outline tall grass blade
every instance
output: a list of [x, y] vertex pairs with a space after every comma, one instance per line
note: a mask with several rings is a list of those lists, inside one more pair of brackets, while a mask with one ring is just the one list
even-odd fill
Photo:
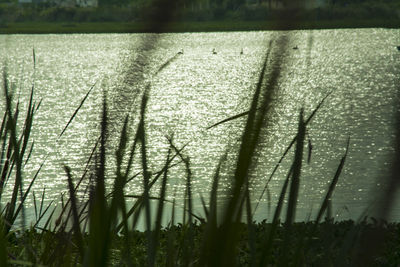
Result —
[[166, 195], [167, 180], [168, 176], [169, 160], [171, 152], [171, 149], [169, 149], [165, 166], [166, 171], [165, 171], [163, 176], [162, 183], [160, 191], [159, 203], [158, 205], [156, 219], [155, 223], [155, 227], [153, 231], [152, 246], [152, 248], [150, 252], [153, 253], [150, 257], [151, 259], [150, 266], [155, 266], [157, 254], [158, 245], [159, 241], [159, 236], [161, 228], [162, 218], [164, 210], [164, 202]]
[[[271, 49], [272, 41], [271, 41], [268, 48], [253, 97], [247, 118], [247, 121], [242, 136], [234, 177], [231, 196], [226, 207], [221, 229], [218, 233], [217, 241], [213, 245], [213, 250], [221, 252], [211, 259], [209, 265], [220, 266], [233, 266], [235, 263], [235, 257], [234, 257], [238, 239], [238, 234], [237, 223], [241, 216], [241, 208], [244, 198], [244, 186], [248, 178], [248, 173], [250, 168], [251, 162], [256, 145], [258, 142], [258, 135], [260, 131], [259, 125], [262, 124], [265, 115], [264, 111], [268, 108], [269, 100], [269, 92], [263, 98], [261, 93], [268, 60]], [[257, 113], [260, 98], [263, 103], [260, 105], [264, 108]], [[270, 84], [272, 89], [276, 81], [274, 76]]]
[[94, 84], [93, 84], [82, 100], [77, 108], [74, 112], [70, 119], [58, 137], [59, 140], [61, 137], [67, 129], [70, 124], [73, 120], [77, 114], [79, 110], [80, 110], [87, 98], [94, 87], [95, 87], [96, 83]]
[[109, 216], [105, 198], [105, 179], [106, 157], [107, 127], [108, 122], [107, 113], [107, 105], [105, 96], [104, 95], [103, 103], [103, 107], [101, 125], [101, 135], [100, 146], [99, 161], [96, 168], [96, 183], [91, 195], [91, 200], [89, 220], [89, 253], [88, 258], [85, 258], [86, 264], [93, 266], [107, 266], [110, 241], [110, 229], [108, 228], [109, 224]]
[[171, 218], [169, 229], [167, 236], [167, 242], [166, 261], [166, 267], [175, 267], [176, 265], [176, 261], [175, 242], [176, 238], [175, 229], [175, 197], [174, 197], [172, 205]]
[[111, 193], [113, 197], [111, 202], [110, 217], [110, 228], [113, 234], [118, 234], [114, 231], [118, 220], [118, 211], [120, 210], [122, 214], [122, 224], [124, 228], [124, 239], [123, 260], [127, 265], [131, 264], [130, 254], [130, 236], [128, 228], [128, 220], [127, 216], [125, 199], [124, 194], [124, 188], [127, 182], [127, 177], [128, 173], [122, 173], [123, 156], [124, 156], [128, 141], [128, 126], [129, 116], [126, 116], [122, 129], [121, 134], [118, 150], [116, 152], [116, 178], [114, 183], [114, 187], [112, 193]]
[[[292, 147], [295, 143], [298, 137], [297, 133], [296, 135], [292, 140], [282, 155], [278, 162], [275, 166], [269, 177], [265, 186], [256, 204], [253, 214], [255, 213], [264, 194], [268, 185], [275, 173], [286, 156]], [[305, 126], [307, 126], [311, 121], [317, 112], [321, 107], [327, 98], [331, 95], [333, 91], [330, 91], [319, 103], [308, 118], [307, 118], [305, 122]]]
[[35, 194], [35, 191], [33, 191], [33, 201], [35, 214], [35, 218], [37, 221], [38, 215], [37, 210], [37, 206]]
[[68, 181], [68, 186], [70, 197], [73, 222], [73, 227], [75, 239], [77, 243], [77, 247], [80, 255], [81, 260], [83, 261], [84, 257], [84, 251], [82, 235], [80, 227], [79, 219], [78, 214], [77, 201], [75, 195], [75, 188], [73, 184], [70, 167], [64, 166], [64, 169], [66, 173]]
[[323, 215], [329, 206], [329, 203], [332, 195], [344, 166], [348, 153], [350, 140], [350, 136], [347, 141], [346, 150], [344, 156], [343, 156], [337, 169], [334, 177], [329, 187], [323, 202], [322, 203], [319, 211], [317, 216], [315, 220], [316, 223], [319, 223], [321, 220]]
[[254, 267], [252, 266], [256, 266], [256, 238], [255, 227], [253, 224], [253, 220], [251, 206], [251, 205], [249, 186], [247, 182], [246, 189], [246, 210], [248, 237], [248, 243], [250, 250], [250, 261], [249, 266]]
[[[138, 199], [134, 204], [132, 208], [127, 212], [127, 218], [128, 218], [134, 214], [136, 212], [141, 209], [144, 204], [144, 195], [140, 195]], [[152, 187], [158, 180], [161, 176], [166, 170], [164, 167], [162, 170], [157, 173], [153, 179], [149, 184], [149, 189], [153, 188]], [[123, 225], [121, 222], [116, 228], [116, 230], [114, 231], [118, 232], [122, 229]], [[176, 154], [172, 156], [169, 162], [169, 165], [177, 156], [177, 154]], [[133, 229], [136, 224], [135, 221], [137, 221], [137, 219], [134, 219], [133, 227]], [[186, 145], [182, 147], [179, 151], [182, 151]]]
[[262, 247], [264, 250], [262, 254], [261, 255], [259, 266], [261, 267], [263, 266], [267, 266], [271, 256], [271, 251], [273, 248], [272, 244], [274, 239], [280, 222], [280, 218], [283, 205], [284, 205], [284, 201], [286, 194], [287, 188], [289, 184], [290, 178], [293, 174], [294, 164], [292, 164], [292, 166], [287, 175], [283, 186], [281, 191], [277, 205], [275, 211], [270, 230], [267, 237], [264, 242]]
[[147, 233], [148, 247], [147, 246], [148, 254], [147, 263], [149, 267], [153, 259], [150, 259], [151, 251], [151, 215], [149, 195], [150, 187], [149, 185], [150, 181], [150, 174], [148, 170], [147, 156], [146, 145], [145, 122], [145, 113], [147, 102], [147, 89], [143, 95], [142, 99], [140, 116], [140, 120], [138, 128], [138, 137], [141, 144], [141, 161], [143, 173], [143, 188], [144, 186], [143, 198], [145, 217], [145, 221]]
[[25, 162], [24, 163], [24, 167], [25, 167], [27, 163], [28, 163], [33, 151], [34, 145], [36, 143], [32, 142], [29, 150], [28, 155], [26, 158]]
[[304, 143], [306, 127], [303, 116], [303, 108], [300, 113], [299, 123], [297, 136], [298, 136], [296, 144], [295, 157], [294, 162], [293, 175], [291, 181], [290, 191], [289, 196], [287, 213], [286, 220], [286, 225], [290, 225], [294, 222], [299, 188], [301, 171], [302, 165], [303, 155]]
[[213, 181], [210, 194], [209, 211], [209, 216], [207, 217], [207, 221], [206, 228], [204, 232], [200, 257], [200, 261], [199, 265], [203, 266], [207, 264], [212, 265], [212, 262], [216, 255], [212, 255], [218, 253], [218, 251], [213, 250], [213, 245], [214, 239], [217, 235], [217, 219], [218, 221], [217, 214], [217, 197], [220, 174], [222, 163], [226, 160], [227, 152], [220, 159], [216, 169], [213, 177]]
[[44, 204], [45, 196], [45, 191], [46, 189], [45, 186], [42, 193], [40, 207], [39, 214], [42, 214], [43, 202]]
[[[38, 228], [38, 226], [41, 220], [45, 215], [51, 206], [54, 202], [53, 200], [52, 200], [43, 211], [44, 212], [39, 213], [39, 217], [36, 220], [35, 225], [34, 223], [33, 228]], [[47, 223], [46, 223], [42, 230], [47, 229]], [[51, 213], [48, 219], [48, 220], [51, 219], [52, 215]]]
[[6, 235], [5, 236], [6, 231], [6, 227], [3, 220], [2, 216], [0, 216], [0, 266], [9, 266], [8, 263], [7, 247], [8, 241]]
[[12, 97], [9, 93], [8, 82], [6, 75], [6, 71], [4, 68], [3, 73], [4, 90], [6, 103], [6, 111], [8, 115], [8, 124], [7, 128], [10, 134], [10, 144], [12, 145], [14, 156], [16, 163], [16, 172], [14, 186], [12, 195], [10, 203], [6, 212], [5, 218], [7, 226], [6, 231], [7, 232], [9, 231], [14, 222], [13, 218], [15, 214], [14, 215], [16, 205], [18, 192], [22, 193], [21, 188], [22, 190], [22, 167], [20, 153], [20, 148], [18, 140], [17, 142], [17, 138], [16, 121], [18, 112], [16, 111], [14, 115], [12, 112]]
[[245, 111], [247, 112], [243, 112], [239, 114], [232, 116], [226, 119], [220, 121], [212, 125], [207, 127], [206, 129], [208, 130], [217, 126], [226, 122], [228, 122], [235, 119], [248, 115], [250, 111]]
[[308, 153], [307, 160], [307, 164], [310, 164], [311, 160], [312, 152], [313, 148], [312, 143], [310, 137], [308, 137]]
[[28, 144], [29, 139], [32, 126], [33, 119], [35, 107], [35, 104], [33, 103], [34, 87], [32, 86], [28, 107], [23, 134], [22, 133], [21, 140], [23, 137], [23, 143], [22, 145], [20, 154], [21, 160], [22, 161], [26, 148]]
[[[293, 165], [293, 173], [290, 186], [288, 203], [286, 219], [285, 226], [284, 241], [283, 248], [283, 254], [280, 260], [280, 266], [289, 266], [289, 247], [292, 240], [292, 226], [295, 220], [297, 202], [298, 198], [298, 194], [300, 182], [301, 171], [303, 158], [303, 153], [306, 128], [303, 115], [303, 109], [301, 109], [298, 127], [297, 138], [294, 160]], [[295, 258], [291, 260], [294, 262], [298, 259]]]
[[210, 216], [209, 209], [208, 209], [204, 198], [202, 194], [200, 194], [200, 198], [202, 205], [205, 217], [206, 217], [206, 221], [209, 221]]
[[35, 49], [33, 46], [32, 52], [33, 60], [33, 64], [35, 70], [36, 68], [36, 56]]
[[170, 145], [175, 151], [184, 163], [186, 171], [186, 181], [185, 196], [183, 212], [183, 223], [186, 227], [186, 213], [188, 216], [188, 226], [183, 246], [183, 266], [190, 266], [190, 261], [192, 257], [193, 238], [193, 211], [191, 182], [192, 176], [192, 172], [190, 168], [190, 162], [189, 158], [184, 156], [176, 147], [173, 143], [171, 138], [169, 139]]
[[21, 197], [20, 203], [17, 208], [13, 217], [12, 218], [12, 222], [14, 222], [19, 214], [20, 211], [23, 210], [24, 205], [25, 201], [28, 196], [29, 192], [37, 178], [44, 164], [44, 162], [42, 162], [35, 174], [30, 183], [24, 194]]

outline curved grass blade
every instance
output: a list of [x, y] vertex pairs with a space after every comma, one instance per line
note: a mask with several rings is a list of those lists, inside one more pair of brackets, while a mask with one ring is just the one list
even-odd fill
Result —
[[226, 122], [228, 122], [235, 119], [248, 115], [250, 111], [245, 111], [247, 112], [243, 112], [239, 114], [235, 115], [223, 120], [216, 123], [206, 128], [206, 130], [208, 130], [217, 126]]

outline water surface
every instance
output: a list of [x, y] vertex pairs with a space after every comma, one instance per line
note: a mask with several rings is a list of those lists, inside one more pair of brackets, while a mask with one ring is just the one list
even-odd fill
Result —
[[[173, 136], [176, 147], [187, 145], [183, 152], [185, 156], [189, 156], [193, 175], [193, 188], [196, 199], [201, 195], [208, 196], [214, 171], [222, 155], [227, 151], [229, 160], [224, 168], [220, 187], [222, 199], [228, 190], [238, 143], [245, 123], [245, 117], [205, 130], [209, 126], [228, 117], [247, 111], [258, 79], [265, 54], [271, 40], [275, 40], [267, 69], [267, 74], [280, 56], [285, 59], [274, 96], [274, 101], [258, 152], [257, 168], [252, 175], [253, 199], [258, 198], [270, 173], [296, 132], [300, 108], [304, 107], [307, 117], [326, 94], [332, 92], [309, 126], [307, 133], [313, 147], [310, 165], [304, 162], [297, 216], [302, 221], [317, 209], [344, 153], [347, 139], [351, 138], [349, 156], [333, 197], [334, 213], [341, 219], [357, 219], [376, 197], [376, 192], [382, 192], [389, 174], [395, 133], [394, 125], [399, 84], [398, 75], [400, 54], [395, 48], [400, 36], [400, 30], [376, 29], [343, 29], [281, 32], [254, 32], [155, 34], [1, 35], [0, 37], [1, 65], [6, 62], [10, 81], [15, 87], [15, 94], [26, 105], [32, 83], [35, 88], [35, 99], [43, 101], [34, 121], [32, 138], [35, 142], [34, 154], [24, 172], [28, 180], [47, 156], [45, 165], [33, 189], [39, 194], [45, 186], [48, 199], [58, 201], [61, 193], [66, 192], [67, 184], [63, 166], [71, 165], [75, 177], [79, 177], [98, 136], [101, 107], [104, 91], [107, 96], [111, 119], [110, 128], [112, 148], [116, 147], [116, 140], [126, 114], [130, 115], [133, 131], [137, 120], [141, 94], [149, 84], [149, 99], [146, 116], [146, 124], [150, 170], [155, 172], [163, 166], [169, 145], [166, 136]], [[257, 213], [258, 220], [268, 216], [268, 199], [276, 201], [292, 159], [290, 153], [270, 183]], [[172, 169], [169, 181], [169, 198], [183, 196], [185, 184], [185, 172], [183, 164]], [[58, 140], [59, 135], [87, 92], [93, 86], [93, 90], [65, 134]], [[130, 194], [139, 194], [143, 188], [140, 178], [131, 181], [126, 191]], [[278, 53], [278, 39], [285, 35], [289, 41], [284, 53]], [[392, 218], [400, 219], [400, 210], [396, 209]], [[34, 69], [32, 53], [34, 47], [36, 64]], [[113, 176], [112, 166], [110, 168], [110, 184]], [[158, 71], [161, 66], [170, 59], [168, 64]], [[4, 111], [4, 100], [0, 106]], [[215, 48], [217, 55], [210, 52]], [[182, 49], [184, 54], [176, 55]], [[133, 172], [140, 170], [138, 165]]]

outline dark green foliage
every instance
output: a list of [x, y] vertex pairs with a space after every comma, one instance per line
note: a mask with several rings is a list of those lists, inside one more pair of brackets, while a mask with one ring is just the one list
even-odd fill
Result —
[[[378, 225], [372, 221], [358, 224], [352, 221], [333, 222], [325, 221], [315, 227], [315, 223], [293, 223], [292, 228], [292, 241], [288, 255], [293, 258], [296, 246], [301, 242], [301, 237], [304, 233], [312, 238], [308, 249], [304, 254], [304, 266], [337, 266], [335, 259], [342, 258], [350, 267], [353, 255], [356, 251], [356, 246], [344, 252], [341, 249], [348, 235], [353, 231], [362, 232], [378, 232], [386, 238], [381, 250], [370, 264], [374, 266], [396, 266], [400, 261], [398, 250], [400, 243], [398, 236], [400, 229], [399, 223]], [[183, 266], [181, 251], [187, 229], [182, 224], [160, 229], [158, 241], [158, 256], [155, 260], [155, 266], [168, 266], [167, 262], [171, 259], [168, 250], [172, 250], [181, 258], [175, 260], [173, 266]], [[44, 234], [32, 230], [22, 232], [18, 238], [12, 238], [8, 241], [4, 242], [10, 255], [18, 255], [20, 250], [24, 248], [23, 240], [29, 240], [29, 244], [37, 255], [42, 255], [46, 250], [45, 243], [49, 244], [56, 240], [65, 238], [50, 232]], [[129, 255], [135, 266], [147, 266], [147, 236], [146, 232], [131, 231], [129, 245], [131, 249]], [[249, 245], [249, 239], [248, 224], [241, 223], [237, 227], [239, 239], [238, 244], [238, 254], [232, 255], [239, 266], [251, 266], [253, 254]], [[270, 223], [262, 222], [251, 225], [254, 234], [254, 244], [256, 259], [264, 253], [264, 236], [268, 234], [272, 226]], [[200, 264], [201, 250], [200, 241], [205, 234], [206, 225], [201, 223], [193, 225], [194, 246], [192, 250], [192, 260], [193, 266], [206, 266]], [[118, 266], [121, 260], [126, 242], [124, 236], [113, 236], [111, 241], [109, 266]], [[285, 233], [285, 227], [279, 223], [276, 229], [277, 234], [273, 240], [271, 248], [271, 257], [269, 261], [269, 266], [276, 266], [279, 261], [279, 256], [282, 252], [282, 243]], [[71, 266], [78, 250], [74, 249], [67, 255], [60, 254], [62, 261], [58, 261], [65, 266]], [[88, 236], [83, 236], [84, 243], [88, 242]], [[172, 233], [176, 238], [171, 239]], [[56, 267], [61, 265], [50, 264]], [[11, 258], [10, 262], [15, 261]]]
[[[163, 2], [158, 0], [149, 1], [131, 0], [99, 0], [98, 7], [57, 6], [53, 4], [27, 5], [5, 4], [0, 3], [0, 27], [8, 27], [8, 23], [17, 22], [29, 22], [38, 21], [71, 23], [84, 22], [111, 22], [154, 21], [154, 19], [161, 21], [169, 21], [163, 17], [168, 12], [155, 16]], [[230, 0], [200, 1], [180, 1], [168, 2], [161, 10], [167, 8], [172, 10], [178, 20], [183, 21], [222, 21], [226, 20], [233, 21], [270, 21], [277, 22], [282, 19], [283, 12], [279, 2], [277, 7], [268, 5], [265, 1], [256, 1], [252, 2], [241, 0]], [[292, 10], [290, 19], [301, 21], [307, 21], [320, 22], [332, 20], [374, 20], [378, 19], [398, 21], [399, 17], [397, 11], [400, 3], [396, 0], [376, 1], [339, 1], [334, 0], [329, 4], [322, 4], [312, 5], [300, 11], [296, 10], [296, 16]]]

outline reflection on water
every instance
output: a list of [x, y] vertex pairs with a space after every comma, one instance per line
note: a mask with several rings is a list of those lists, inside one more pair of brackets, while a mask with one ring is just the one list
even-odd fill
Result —
[[[275, 103], [259, 151], [258, 166], [253, 176], [254, 199], [258, 198], [270, 173], [296, 132], [299, 109], [303, 106], [308, 116], [328, 92], [333, 91], [310, 125], [307, 135], [313, 145], [311, 164], [304, 164], [300, 193], [298, 219], [304, 219], [311, 212], [316, 210], [344, 152], [347, 138], [351, 136], [349, 156], [333, 197], [334, 209], [344, 218], [356, 218], [374, 198], [373, 192], [384, 189], [384, 178], [388, 175], [394, 134], [394, 114], [396, 110], [399, 60], [400, 56], [394, 45], [400, 34], [399, 30], [369, 29], [334, 30], [275, 32], [187, 33], [161, 35], [154, 51], [140, 45], [143, 34], [45, 35], [0, 35], [0, 53], [8, 65], [9, 78], [15, 86], [19, 98], [26, 99], [34, 82], [36, 99], [43, 99], [42, 105], [35, 119], [32, 137], [35, 141], [35, 151], [24, 173], [29, 178], [48, 155], [43, 171], [33, 187], [39, 193], [45, 186], [48, 199], [58, 199], [61, 191], [66, 191], [67, 185], [62, 166], [66, 164], [72, 167], [75, 177], [81, 175], [86, 160], [97, 139], [103, 92], [106, 88], [111, 120], [112, 145], [116, 143], [121, 124], [128, 112], [133, 123], [137, 118], [141, 92], [148, 83], [150, 90], [146, 126], [148, 137], [150, 169], [154, 172], [160, 169], [165, 161], [168, 147], [167, 136], [173, 136], [177, 147], [187, 144], [183, 153], [190, 157], [195, 196], [208, 195], [213, 172], [221, 156], [227, 151], [229, 160], [233, 160], [245, 121], [243, 117], [206, 130], [212, 124], [247, 110], [254, 90], [269, 41], [282, 34], [290, 35], [288, 49], [278, 55], [275, 48], [268, 66], [269, 72], [279, 56], [284, 57], [286, 64], [282, 69], [274, 99]], [[170, 198], [175, 193], [181, 198], [184, 190], [184, 165], [172, 168], [169, 183]], [[289, 155], [267, 188], [272, 200], [276, 200], [291, 160]], [[89, 89], [94, 84], [94, 89], [63, 137], [57, 138]], [[228, 161], [224, 169], [225, 176], [221, 181], [221, 196], [226, 192], [233, 163]], [[133, 194], [141, 193], [141, 182], [138, 178], [130, 183], [126, 190]], [[265, 217], [267, 209], [267, 194], [259, 208], [259, 217]], [[33, 70], [32, 47], [36, 51], [36, 68]], [[400, 218], [400, 209], [394, 217]], [[146, 38], [157, 38], [153, 34]]]

